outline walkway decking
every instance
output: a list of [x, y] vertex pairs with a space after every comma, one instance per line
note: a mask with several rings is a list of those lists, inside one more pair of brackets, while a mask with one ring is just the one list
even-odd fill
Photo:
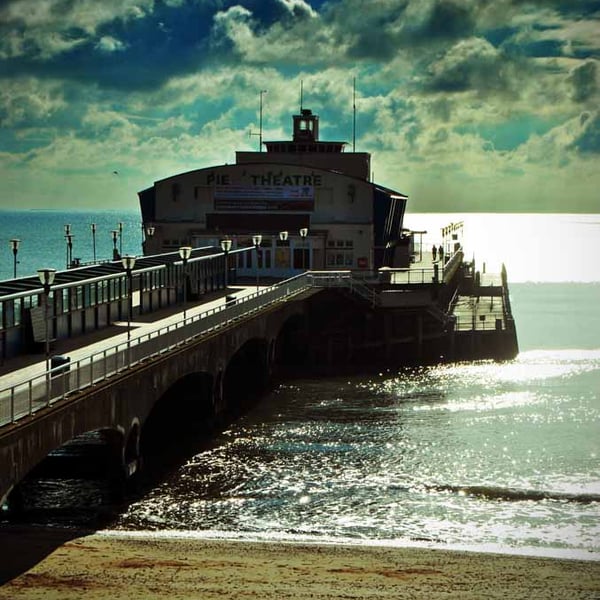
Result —
[[[127, 343], [127, 321], [118, 321], [108, 328], [57, 342], [53, 347], [51, 355], [66, 355], [74, 362], [85, 357], [101, 352], [116, 345]], [[44, 374], [46, 369], [45, 356], [38, 354], [33, 355], [25, 355], [6, 360], [0, 368], [0, 389], [4, 389], [25, 380]], [[183, 320], [183, 305], [173, 307], [145, 315], [143, 320], [131, 322], [131, 342], [155, 330], [164, 328]], [[241, 299], [254, 293], [258, 290], [255, 286], [230, 286], [226, 293], [222, 291], [208, 301], [197, 303], [188, 303], [186, 310], [186, 319], [199, 314], [225, 305], [227, 295], [233, 295]], [[259, 289], [265, 289], [269, 286], [263, 286]]]

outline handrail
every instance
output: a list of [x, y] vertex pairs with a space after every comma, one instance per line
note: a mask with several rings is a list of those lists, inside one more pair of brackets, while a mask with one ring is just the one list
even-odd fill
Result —
[[352, 275], [351, 271], [329, 272], [307, 272], [281, 282], [265, 290], [257, 291], [237, 300], [226, 303], [168, 325], [151, 329], [124, 342], [123, 341], [64, 365], [60, 365], [31, 377], [26, 378], [0, 390], [0, 426], [8, 424], [48, 406], [72, 393], [103, 381], [142, 362], [174, 349], [192, 340], [212, 333], [242, 318], [267, 308], [275, 303], [285, 300], [311, 287], [340, 286], [352, 287]]
[[361, 281], [356, 279], [351, 271], [308, 271], [246, 296], [163, 326], [146, 330], [141, 334], [85, 356], [67, 364], [58, 366], [0, 389], [0, 427], [14, 422], [54, 403], [77, 391], [106, 380], [145, 361], [170, 351], [200, 337], [211, 334], [241, 319], [266, 309], [276, 303], [284, 301], [310, 288], [345, 287], [374, 303], [378, 302], [377, 293], [371, 290]]

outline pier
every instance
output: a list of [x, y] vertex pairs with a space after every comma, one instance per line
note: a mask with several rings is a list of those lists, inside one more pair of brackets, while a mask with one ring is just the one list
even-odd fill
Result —
[[[132, 294], [132, 318], [127, 324], [121, 319], [56, 341], [54, 351], [64, 358], [49, 369], [40, 356], [23, 354], [5, 360], [0, 374], [0, 499], [18, 504], [18, 483], [52, 452], [94, 431], [106, 446], [111, 468], [125, 478], [133, 477], [141, 468], [146, 432], [168, 422], [175, 427], [194, 422], [209, 428], [236, 413], [265, 392], [275, 377], [300, 372], [342, 372], [365, 368], [397, 367], [466, 359], [509, 359], [517, 354], [516, 334], [510, 308], [505, 272], [496, 282], [481, 277], [459, 248], [443, 262], [424, 256], [402, 269], [382, 269], [375, 273], [344, 271], [307, 271], [296, 277], [262, 286], [243, 282], [219, 286], [182, 306], [180, 300], [149, 310], [143, 285]], [[155, 298], [167, 297], [157, 284], [152, 291]]]

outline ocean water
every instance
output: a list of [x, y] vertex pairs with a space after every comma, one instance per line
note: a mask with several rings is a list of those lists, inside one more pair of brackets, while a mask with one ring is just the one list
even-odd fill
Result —
[[96, 212], [41, 210], [15, 211], [0, 210], [0, 280], [13, 279], [14, 257], [10, 239], [21, 239], [17, 256], [17, 277], [34, 276], [39, 268], [66, 269], [67, 245], [65, 237], [65, 224], [71, 225], [72, 243], [72, 256], [84, 262], [91, 262], [94, 257], [94, 239], [91, 228], [92, 223], [96, 223], [96, 260], [112, 260], [113, 241], [111, 232], [119, 229], [119, 221], [123, 224], [122, 229], [123, 237], [117, 241], [117, 249], [122, 248], [122, 254], [140, 255], [142, 251], [142, 225], [139, 211], [94, 211]]
[[[466, 254], [473, 253], [479, 266], [491, 270], [506, 263], [521, 352], [514, 361], [445, 364], [417, 369], [380, 372], [377, 376], [292, 380], [276, 387], [256, 407], [167, 474], [163, 481], [130, 503], [109, 527], [145, 534], [431, 546], [600, 559], [600, 272], [598, 265], [600, 215], [419, 215], [407, 215], [406, 226], [429, 231], [423, 246], [428, 249], [443, 224], [464, 220]], [[61, 501], [53, 496], [47, 509]]]

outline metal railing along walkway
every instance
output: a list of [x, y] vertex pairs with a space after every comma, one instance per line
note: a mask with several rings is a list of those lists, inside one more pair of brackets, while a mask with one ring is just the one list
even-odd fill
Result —
[[278, 302], [285, 301], [305, 290], [315, 287], [345, 287], [362, 294], [367, 287], [361, 282], [353, 278], [351, 271], [329, 272], [308, 272], [259, 291], [180, 320], [168, 325], [149, 330], [126, 341], [117, 343], [73, 361], [17, 382], [0, 390], [0, 426], [10, 424], [43, 408], [47, 407], [73, 393], [106, 380], [142, 362], [173, 350], [192, 340], [215, 332], [240, 319], [267, 308]]

